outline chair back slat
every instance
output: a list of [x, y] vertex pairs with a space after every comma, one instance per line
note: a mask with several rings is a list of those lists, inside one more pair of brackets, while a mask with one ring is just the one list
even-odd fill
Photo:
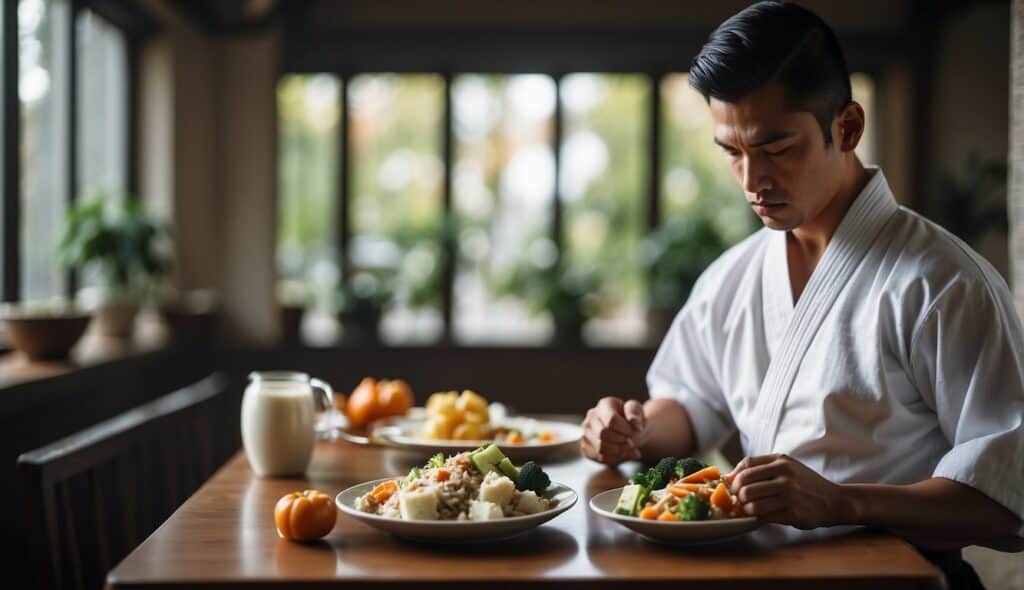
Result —
[[208, 478], [227, 455], [218, 456], [215, 432], [210, 427], [225, 406], [218, 399], [227, 389], [227, 378], [215, 374], [200, 382], [133, 409], [104, 422], [18, 457], [19, 473], [29, 521], [30, 546], [37, 588], [101, 589], [107, 572], [155, 529]]

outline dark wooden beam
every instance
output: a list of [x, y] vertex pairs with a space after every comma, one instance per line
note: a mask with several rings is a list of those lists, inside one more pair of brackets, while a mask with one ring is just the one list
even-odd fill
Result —
[[20, 200], [21, 193], [20, 168], [20, 125], [18, 27], [18, 2], [8, 1], [3, 3], [0, 9], [0, 26], [2, 30], [2, 126], [3, 136], [2, 159], [3, 196], [2, 243], [3, 253], [2, 284], [3, 301], [17, 301], [20, 296]]
[[442, 342], [450, 345], [454, 339], [453, 317], [456, 256], [456, 236], [452, 234], [457, 230], [453, 213], [452, 174], [454, 166], [454, 121], [452, 89], [453, 76], [447, 72], [443, 77], [444, 85], [442, 119], [442, 155], [444, 166], [440, 239], [442, 283], [441, 306], [443, 323]]

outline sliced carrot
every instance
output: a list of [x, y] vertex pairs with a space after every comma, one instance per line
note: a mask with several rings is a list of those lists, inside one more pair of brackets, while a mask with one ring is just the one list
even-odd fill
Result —
[[676, 483], [666, 488], [671, 494], [677, 497], [684, 497], [690, 493], [700, 493], [703, 488], [701, 484]]
[[515, 432], [510, 432], [506, 437], [506, 444], [524, 444], [525, 440], [521, 433]]
[[371, 494], [379, 504], [385, 502], [398, 490], [398, 486], [394, 479], [377, 485], [371, 492]]
[[659, 515], [658, 510], [652, 506], [644, 508], [639, 514], [640, 519], [647, 519], [651, 520], [656, 519]]
[[665, 511], [656, 519], [662, 521], [678, 521], [679, 519], [677, 515], [669, 511]]
[[719, 483], [710, 497], [710, 504], [728, 513], [732, 508], [733, 502], [727, 487], [724, 483]]
[[685, 483], [696, 483], [721, 479], [721, 474], [719, 468], [716, 466], [712, 465], [695, 472], [683, 478], [681, 481]]
[[723, 479], [727, 485], [731, 486], [737, 474], [735, 472], [731, 472], [723, 475]]
[[550, 442], [554, 441], [556, 437], [555, 433], [548, 431], [544, 431], [538, 437], [539, 442]]
[[446, 469], [440, 468], [435, 471], [434, 476], [437, 481], [445, 481], [451, 478], [451, 472]]

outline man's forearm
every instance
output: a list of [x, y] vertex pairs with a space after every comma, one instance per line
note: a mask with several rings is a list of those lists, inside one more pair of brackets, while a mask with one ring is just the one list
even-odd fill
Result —
[[905, 485], [867, 484], [841, 484], [844, 503], [837, 510], [840, 522], [834, 524], [852, 524], [884, 527], [916, 544], [932, 549], [952, 549], [974, 544], [979, 544], [1009, 548], [1021, 544], [1016, 535], [1020, 525], [1019, 519], [1006, 508], [972, 487], [945, 478], [933, 478], [918, 483]]
[[673, 400], [660, 398], [644, 402], [644, 414], [646, 421], [646, 428], [638, 443], [644, 460], [655, 460], [669, 456], [687, 456], [691, 453], [695, 445], [692, 425], [690, 417], [684, 406]]

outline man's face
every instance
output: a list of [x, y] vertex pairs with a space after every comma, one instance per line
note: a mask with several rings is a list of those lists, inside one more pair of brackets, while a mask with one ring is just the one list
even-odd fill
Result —
[[[834, 143], [826, 146], [821, 128], [812, 113], [787, 111], [783, 86], [774, 82], [733, 103], [710, 99], [710, 108], [715, 127], [715, 142], [722, 147], [733, 173], [743, 188], [747, 201], [766, 226], [778, 230], [791, 230], [816, 217], [838, 192], [842, 171], [842, 158]], [[833, 138], [838, 128], [833, 121]]]

